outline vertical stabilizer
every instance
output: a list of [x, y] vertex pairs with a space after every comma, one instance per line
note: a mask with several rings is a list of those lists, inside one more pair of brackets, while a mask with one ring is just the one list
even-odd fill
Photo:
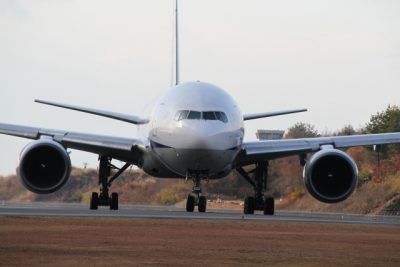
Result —
[[174, 9], [174, 55], [175, 55], [174, 62], [174, 70], [173, 85], [178, 85], [179, 83], [179, 73], [180, 75], [179, 66], [179, 32], [178, 13], [178, 0], [175, 0]]

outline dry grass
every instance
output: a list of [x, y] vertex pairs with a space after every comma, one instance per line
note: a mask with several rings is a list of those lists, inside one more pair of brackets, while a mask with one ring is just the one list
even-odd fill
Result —
[[347, 266], [400, 266], [400, 226], [351, 225], [285, 222], [213, 221], [195, 220], [142, 220], [99, 218], [56, 218], [0, 217], [0, 266], [118, 266], [125, 265], [144, 266], [148, 265], [165, 266], [185, 266], [189, 265], [204, 266]]
[[363, 214], [380, 213], [385, 208], [389, 201], [400, 194], [400, 173], [386, 177], [384, 181], [378, 183], [374, 181], [367, 182], [360, 187], [356, 189], [354, 193], [349, 198], [342, 202], [334, 204], [328, 204], [317, 201], [307, 193], [300, 198], [286, 206], [279, 205], [279, 201], [277, 207], [281, 209], [296, 210], [306, 210], [316, 212], [333, 212], [346, 213]]

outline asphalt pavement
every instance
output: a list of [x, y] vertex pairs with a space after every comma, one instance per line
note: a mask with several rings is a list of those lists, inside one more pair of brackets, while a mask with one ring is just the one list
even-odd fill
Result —
[[363, 215], [349, 214], [327, 213], [315, 213], [277, 210], [274, 216], [263, 215], [257, 212], [253, 215], [244, 215], [238, 210], [228, 210], [210, 209], [204, 213], [194, 212], [190, 213], [179, 207], [171, 206], [139, 205], [120, 205], [120, 209], [116, 211], [110, 209], [106, 207], [101, 207], [97, 210], [89, 210], [88, 205], [84, 204], [70, 203], [46, 203], [42, 202], [28, 203], [14, 203], [0, 202], [0, 216], [46, 216], [69, 217], [108, 217], [138, 219], [178, 219], [201, 220], [241, 220], [264, 221], [286, 221], [309, 222], [338, 223], [361, 224], [377, 224], [400, 225], [400, 216], [394, 216]]

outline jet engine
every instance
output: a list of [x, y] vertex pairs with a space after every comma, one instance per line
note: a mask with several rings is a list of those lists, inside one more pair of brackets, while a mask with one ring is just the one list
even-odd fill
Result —
[[60, 189], [67, 181], [70, 175], [71, 167], [70, 158], [65, 148], [58, 143], [50, 139], [39, 139], [41, 140], [34, 141], [27, 145], [22, 151], [20, 155], [20, 163], [17, 172], [24, 186], [29, 190], [35, 193], [42, 194], [52, 193]]
[[349, 155], [342, 151], [333, 148], [331, 149], [323, 149], [313, 155], [307, 162], [304, 168], [304, 176], [303, 174], [304, 183], [309, 193], [318, 200], [327, 203], [336, 203], [345, 200], [352, 194], [356, 187], [358, 182], [358, 169], [356, 164], [352, 158]]

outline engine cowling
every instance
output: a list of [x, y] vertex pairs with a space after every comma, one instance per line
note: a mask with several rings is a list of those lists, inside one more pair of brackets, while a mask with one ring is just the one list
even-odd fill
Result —
[[64, 147], [50, 139], [39, 139], [41, 140], [34, 141], [27, 145], [22, 151], [20, 155], [20, 163], [17, 169], [17, 173], [25, 187], [32, 192], [40, 194], [45, 194], [54, 192], [58, 190], [66, 183], [69, 178], [71, 169], [71, 162], [68, 154]]
[[304, 168], [304, 176], [303, 174], [304, 183], [309, 193], [318, 200], [327, 203], [336, 203], [345, 200], [352, 194], [356, 187], [358, 182], [358, 169], [356, 164], [352, 158], [349, 155], [342, 151], [333, 148], [331, 149], [323, 149], [313, 155], [307, 162]]

